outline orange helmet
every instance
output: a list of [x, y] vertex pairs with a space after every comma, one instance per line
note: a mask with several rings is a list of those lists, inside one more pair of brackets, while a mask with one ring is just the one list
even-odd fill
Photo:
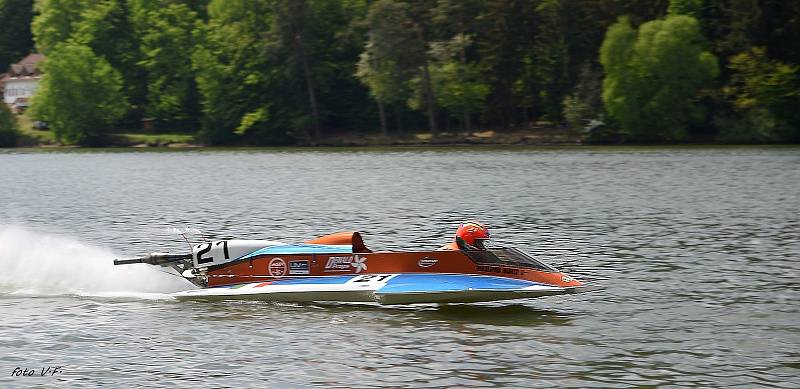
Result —
[[466, 243], [471, 246], [483, 247], [483, 242], [481, 241], [490, 239], [490, 234], [488, 228], [479, 222], [469, 222], [465, 223], [461, 223], [456, 232], [456, 238], [461, 238]]

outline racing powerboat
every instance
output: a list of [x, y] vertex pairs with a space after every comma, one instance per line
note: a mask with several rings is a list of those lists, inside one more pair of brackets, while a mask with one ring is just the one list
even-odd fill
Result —
[[192, 246], [191, 253], [179, 254], [152, 253], [138, 258], [114, 260], [115, 266], [140, 263], [171, 268], [199, 288], [172, 294], [179, 299], [249, 299], [296, 302], [330, 301], [345, 302], [376, 302], [382, 304], [445, 303], [464, 303], [529, 298], [582, 292], [588, 289], [583, 283], [515, 248], [479, 249], [459, 242], [457, 250], [411, 251], [394, 252], [369, 250], [365, 245], [359, 232], [340, 232], [296, 244], [265, 240], [213, 240]]

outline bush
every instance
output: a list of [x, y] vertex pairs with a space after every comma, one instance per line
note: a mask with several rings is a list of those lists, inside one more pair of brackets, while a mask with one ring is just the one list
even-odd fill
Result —
[[18, 125], [13, 114], [5, 103], [0, 101], [0, 147], [12, 147], [16, 146], [18, 135]]
[[670, 15], [663, 19], [648, 21], [635, 30], [625, 17], [609, 28], [600, 51], [600, 61], [607, 73], [603, 83], [603, 99], [607, 111], [611, 117], [619, 122], [623, 130], [629, 134], [633, 140], [648, 142], [683, 140], [686, 135], [686, 128], [704, 115], [696, 102], [699, 91], [704, 87], [709, 86], [719, 72], [717, 60], [704, 46], [699, 22], [690, 16]]
[[34, 117], [48, 122], [58, 140], [68, 144], [77, 144], [93, 146], [102, 144], [109, 128], [126, 113], [127, 105], [122, 89], [122, 79], [119, 73], [104, 59], [94, 54], [89, 47], [72, 43], [67, 43], [58, 46], [50, 51], [46, 60], [41, 65], [44, 73], [39, 90], [33, 98], [31, 110]]
[[[736, 55], [730, 59], [731, 80], [724, 90], [727, 97], [733, 101], [734, 108], [742, 117], [747, 127], [737, 131], [737, 135], [749, 139], [765, 141], [800, 141], [800, 66], [781, 62], [768, 58], [764, 48], [757, 47]], [[722, 127], [723, 132], [728, 128]], [[733, 124], [742, 127], [739, 123]], [[723, 133], [723, 138], [727, 135]]]

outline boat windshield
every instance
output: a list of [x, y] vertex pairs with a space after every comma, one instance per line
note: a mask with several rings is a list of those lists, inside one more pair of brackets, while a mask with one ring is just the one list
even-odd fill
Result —
[[476, 264], [483, 265], [501, 265], [528, 268], [549, 272], [559, 272], [555, 268], [537, 260], [522, 251], [515, 248], [500, 248], [495, 249], [472, 251], [464, 251]]

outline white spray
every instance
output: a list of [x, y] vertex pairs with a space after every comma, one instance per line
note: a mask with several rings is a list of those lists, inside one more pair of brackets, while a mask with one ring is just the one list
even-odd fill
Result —
[[108, 249], [92, 246], [71, 238], [35, 232], [15, 226], [0, 225], [0, 294], [15, 294], [48, 295], [69, 294], [111, 296], [134, 296], [147, 293], [169, 293], [194, 287], [183, 279], [144, 265], [113, 266], [115, 255]]

